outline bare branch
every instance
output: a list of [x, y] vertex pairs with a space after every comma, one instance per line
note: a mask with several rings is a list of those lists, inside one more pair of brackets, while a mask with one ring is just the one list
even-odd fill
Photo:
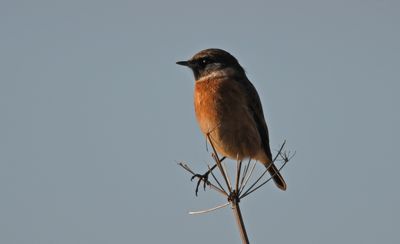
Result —
[[[214, 189], [215, 190], [220, 193], [226, 197], [229, 195], [225, 190], [221, 189], [210, 182], [208, 181], [205, 183], [210, 186], [210, 188]], [[195, 175], [195, 173], [191, 170], [187, 164], [180, 162], [177, 164], [179, 165], [187, 171], [191, 173], [193, 175]], [[203, 181], [204, 181], [204, 179], [200, 179]]]
[[244, 194], [245, 194], [253, 188], [263, 177], [266, 173], [273, 163], [271, 162], [268, 166], [264, 171], [252, 185], [248, 188]]
[[[287, 141], [284, 141], [278, 152], [272, 161], [265, 170], [251, 186], [245, 191], [241, 197], [248, 194], [264, 176], [268, 170], [277, 159], [278, 156], [280, 156], [286, 142]], [[271, 179], [266, 180], [268, 181]], [[263, 183], [264, 184], [267, 182]], [[271, 177], [272, 179], [272, 176]]]
[[242, 160], [237, 159], [236, 177], [236, 182], [235, 186], [236, 192], [239, 192], [239, 181], [241, 172]]
[[221, 164], [221, 162], [218, 156], [218, 154], [215, 148], [211, 139], [210, 134], [207, 134], [208, 139], [212, 148], [214, 152], [213, 157], [217, 164], [220, 170], [223, 177], [228, 188], [229, 193], [230, 192], [232, 191], [230, 186], [230, 182], [229, 182], [224, 170]]
[[[242, 172], [243, 161], [237, 156], [236, 165], [236, 176], [234, 184], [229, 177], [227, 165], [222, 162], [226, 157], [219, 158], [218, 154], [214, 145], [210, 134], [207, 134], [207, 139], [211, 146], [212, 150], [211, 156], [216, 163], [212, 168], [207, 164], [209, 170], [206, 174], [211, 173], [211, 174], [217, 185], [214, 184], [208, 180], [208, 177], [200, 177], [198, 184], [202, 181], [212, 189], [218, 192], [228, 199], [227, 203], [205, 210], [188, 212], [192, 215], [208, 213], [227, 206], [227, 205], [231, 204], [243, 243], [249, 243], [240, 208], [238, 203], [244, 198], [257, 190], [267, 183], [293, 158], [296, 153], [291, 154], [291, 151], [283, 151], [286, 141], [284, 141], [277, 153], [271, 162], [259, 177], [248, 188], [247, 186], [254, 173], [257, 162], [252, 160], [251, 157], [245, 164]], [[277, 161], [282, 162], [282, 166], [268, 179], [264, 180], [265, 175], [271, 165]], [[225, 182], [224, 186], [220, 182], [212, 170], [216, 167], [218, 167], [222, 177]], [[181, 163], [177, 164], [193, 175], [197, 176], [201, 176], [201, 175], [194, 173], [186, 163], [179, 162]], [[206, 140], [206, 148], [208, 152], [207, 142]], [[224, 188], [225, 184], [228, 189]]]
[[250, 171], [247, 172], [247, 175], [245, 180], [244, 181], [243, 185], [241, 187], [241, 191], [240, 189], [239, 196], [241, 193], [244, 189], [250, 178], [253, 173], [254, 169], [256, 165], [256, 161], [255, 163], [254, 161]]
[[[241, 197], [240, 195], [240, 199], [242, 199], [258, 189], [270, 181], [277, 173], [276, 171], [271, 177], [264, 182], [260, 184], [260, 185], [256, 187], [252, 190], [247, 190]], [[286, 165], [289, 160], [288, 160], [286, 161], [285, 161], [283, 165], [278, 169], [278, 172], [280, 172], [282, 168]]]
[[284, 141], [277, 153], [272, 161], [273, 162], [275, 162], [277, 158], [281, 153], [286, 143], [286, 140], [284, 140]]
[[241, 177], [240, 188], [242, 188], [245, 177], [246, 179], [247, 172], [251, 161], [250, 157], [246, 165], [245, 166], [242, 178]]
[[224, 175], [226, 176], [228, 184], [228, 189], [231, 189], [232, 192], [232, 187], [231, 180], [229, 176], [229, 174], [226, 167], [224, 162], [221, 161], [221, 165], [223, 170], [224, 170]]
[[193, 215], [206, 213], [222, 208], [227, 206], [231, 203], [228, 202], [227, 203], [217, 206], [216, 207], [205, 210], [197, 211], [192, 211], [188, 213], [191, 215]]
[[[222, 185], [220, 183], [214, 174], [213, 171], [210, 171], [210, 172], [213, 178], [221, 189], [227, 194], [225, 195], [228, 195], [226, 191]], [[210, 169], [210, 168], [208, 165], [209, 171]]]

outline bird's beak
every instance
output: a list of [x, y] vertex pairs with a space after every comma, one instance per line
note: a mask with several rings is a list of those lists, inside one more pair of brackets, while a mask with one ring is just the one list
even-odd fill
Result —
[[177, 62], [176, 63], [176, 64], [184, 66], [186, 66], [190, 67], [191, 65], [192, 64], [188, 61], [179, 61]]

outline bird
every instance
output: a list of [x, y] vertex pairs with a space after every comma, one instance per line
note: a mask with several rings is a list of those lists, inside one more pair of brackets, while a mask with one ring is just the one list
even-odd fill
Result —
[[236, 58], [228, 52], [224, 50], [216, 48], [209, 48], [196, 53], [193, 57], [186, 61], [178, 61], [176, 64], [189, 67], [192, 71], [195, 79], [194, 92], [194, 106], [196, 118], [199, 126], [203, 134], [207, 136], [219, 154], [223, 156], [236, 160], [252, 159], [261, 163], [266, 167], [277, 187], [284, 191], [287, 189], [286, 183], [276, 166], [273, 163], [269, 140], [269, 135], [268, 128], [266, 123], [260, 98], [254, 86], [247, 77], [245, 71]]

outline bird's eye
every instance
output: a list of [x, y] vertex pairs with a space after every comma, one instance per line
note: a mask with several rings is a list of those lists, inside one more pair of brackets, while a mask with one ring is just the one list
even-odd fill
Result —
[[210, 60], [208, 58], [204, 58], [201, 60], [201, 64], [203, 65], [207, 65], [206, 64], [210, 63]]

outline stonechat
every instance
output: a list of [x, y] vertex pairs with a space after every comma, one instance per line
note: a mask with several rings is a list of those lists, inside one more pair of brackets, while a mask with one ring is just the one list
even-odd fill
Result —
[[199, 52], [190, 59], [186, 61], [179, 61], [177, 64], [189, 67], [193, 72], [195, 80], [194, 97], [194, 104], [196, 117], [202, 133], [208, 135], [218, 153], [226, 157], [236, 160], [242, 160], [248, 158], [259, 161], [267, 167], [276, 185], [282, 190], [286, 190], [287, 187], [285, 181], [276, 167], [272, 162], [272, 156], [270, 147], [268, 130], [259, 96], [255, 88], [246, 75], [244, 70], [239, 63], [236, 58], [226, 51], [219, 49], [207, 49]]

